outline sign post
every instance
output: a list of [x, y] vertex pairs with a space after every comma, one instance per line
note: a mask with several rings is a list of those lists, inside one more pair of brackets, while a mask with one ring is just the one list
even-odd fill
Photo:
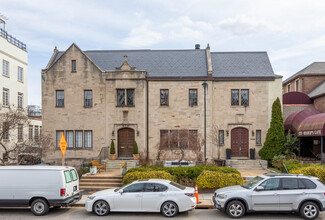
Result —
[[67, 146], [67, 143], [65, 138], [63, 132], [62, 132], [59, 144], [60, 150], [61, 148], [62, 156], [62, 166], [64, 166], [64, 158]]

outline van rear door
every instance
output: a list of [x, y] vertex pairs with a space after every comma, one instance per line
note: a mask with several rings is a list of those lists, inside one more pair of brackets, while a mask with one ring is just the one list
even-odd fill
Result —
[[70, 171], [71, 170], [64, 170], [63, 173], [64, 173], [65, 181], [65, 197], [69, 197], [73, 196], [73, 184], [74, 186], [72, 175]]
[[73, 182], [73, 188], [74, 194], [78, 192], [79, 190], [79, 178], [77, 173], [75, 169], [71, 169], [70, 171], [72, 176]]

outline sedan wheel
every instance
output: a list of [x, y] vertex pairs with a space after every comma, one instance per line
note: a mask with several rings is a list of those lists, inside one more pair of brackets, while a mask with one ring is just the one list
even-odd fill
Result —
[[99, 216], [104, 216], [108, 214], [109, 214], [110, 210], [110, 208], [107, 202], [101, 200], [99, 201], [98, 201], [94, 204], [93, 209], [95, 213]]
[[305, 203], [301, 206], [300, 213], [303, 218], [308, 219], [314, 219], [318, 217], [319, 213], [319, 209], [317, 205], [313, 202], [307, 202]]
[[245, 213], [245, 207], [243, 203], [239, 201], [233, 201], [228, 204], [226, 209], [227, 215], [233, 218], [238, 218], [242, 217]]
[[178, 211], [178, 205], [177, 207], [176, 203], [169, 201], [170, 202], [166, 202], [162, 205], [161, 210], [162, 214], [167, 217], [175, 217], [173, 216], [177, 215]]

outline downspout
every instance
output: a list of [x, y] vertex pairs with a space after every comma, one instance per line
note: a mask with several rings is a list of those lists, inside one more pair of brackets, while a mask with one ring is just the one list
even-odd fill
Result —
[[146, 108], [147, 109], [146, 114], [146, 140], [147, 138], [146, 143], [146, 154], [147, 152], [146, 158], [147, 163], [149, 160], [149, 130], [148, 132], [149, 124], [149, 97], [148, 97], [149, 95], [148, 90], [149, 92], [148, 85], [148, 80], [146, 80]]
[[204, 159], [205, 163], [207, 161], [206, 152], [206, 141], [207, 143], [206, 136], [206, 89], [208, 85], [205, 81], [203, 84], [202, 82], [202, 85], [204, 89], [204, 141], [205, 139], [204, 144]]

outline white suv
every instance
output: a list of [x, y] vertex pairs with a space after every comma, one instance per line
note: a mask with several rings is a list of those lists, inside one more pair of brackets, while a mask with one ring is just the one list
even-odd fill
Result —
[[226, 212], [229, 217], [236, 218], [241, 218], [246, 212], [265, 211], [279, 212], [282, 211], [297, 212], [306, 219], [314, 219], [319, 215], [319, 211], [325, 211], [325, 185], [322, 184], [318, 178], [302, 175], [280, 174], [263, 174], [256, 177], [242, 185], [227, 187], [216, 190], [212, 199], [215, 207]]

